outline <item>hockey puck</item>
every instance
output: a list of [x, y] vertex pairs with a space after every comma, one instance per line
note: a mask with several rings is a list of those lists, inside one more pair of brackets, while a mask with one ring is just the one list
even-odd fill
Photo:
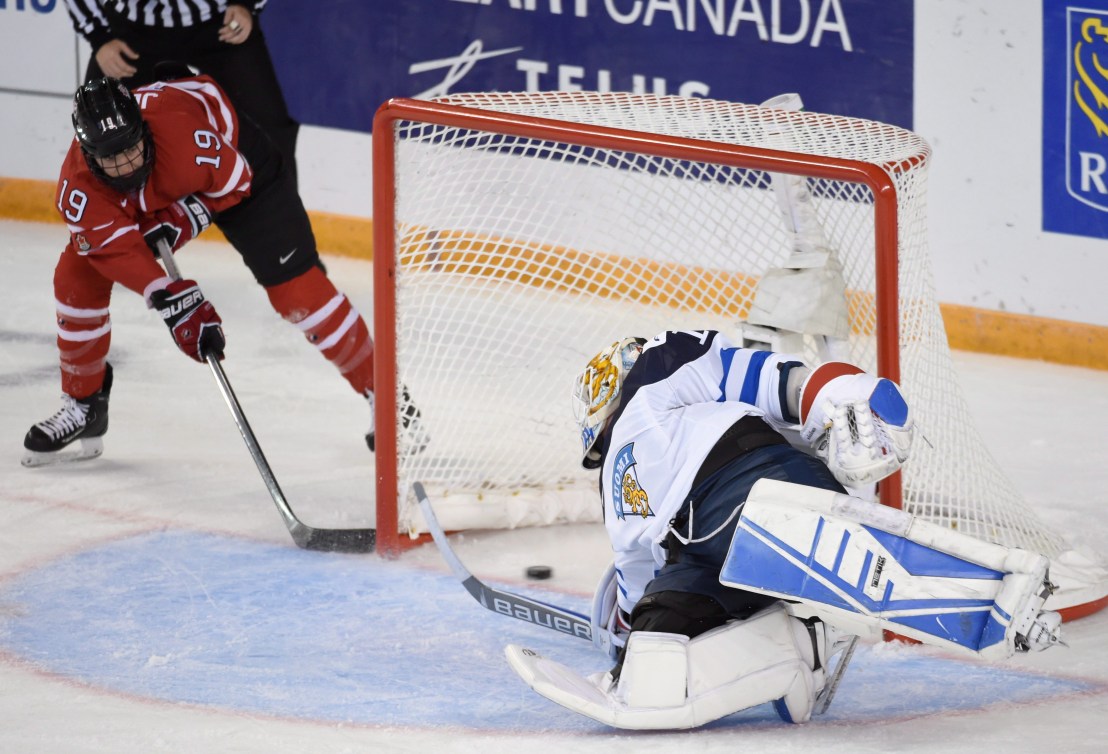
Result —
[[551, 578], [553, 572], [551, 566], [539, 565], [534, 565], [526, 568], [525, 575], [526, 573], [527, 578], [535, 580], [545, 580]]

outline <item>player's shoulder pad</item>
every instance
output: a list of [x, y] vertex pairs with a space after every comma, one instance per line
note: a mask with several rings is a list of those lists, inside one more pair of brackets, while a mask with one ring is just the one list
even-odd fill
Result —
[[710, 351], [719, 333], [713, 330], [688, 331], [666, 331], [657, 335], [646, 343], [642, 354], [631, 372], [638, 383], [647, 384], [666, 379], [685, 365], [700, 358]]
[[683, 367], [708, 353], [712, 348], [718, 332], [709, 330], [696, 331], [666, 331], [647, 341], [642, 353], [629, 372], [623, 384], [620, 405], [614, 415], [613, 422], [618, 420], [626, 407], [641, 389], [666, 380]]

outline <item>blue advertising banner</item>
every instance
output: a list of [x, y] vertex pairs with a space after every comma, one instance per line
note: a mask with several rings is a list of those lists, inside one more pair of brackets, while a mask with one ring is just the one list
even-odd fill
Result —
[[809, 110], [867, 118], [911, 128], [913, 112], [913, 2], [901, 0], [331, 0], [327, 2], [269, 2], [261, 18], [293, 115], [305, 123], [369, 132], [376, 107], [391, 97], [429, 97], [464, 91], [615, 90], [686, 95], [755, 103], [784, 92], [799, 92]]
[[1108, 139], [1101, 140], [1108, 135], [1108, 0], [1082, 0], [1073, 4], [1051, 0], [1044, 0], [1043, 167], [1043, 230], [1108, 239]]

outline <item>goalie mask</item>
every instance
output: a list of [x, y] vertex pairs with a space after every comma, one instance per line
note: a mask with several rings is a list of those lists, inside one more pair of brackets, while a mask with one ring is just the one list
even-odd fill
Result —
[[[99, 179], [114, 189], [123, 192], [138, 190], [152, 171], [154, 163], [154, 145], [147, 125], [142, 117], [140, 107], [131, 92], [117, 79], [105, 77], [87, 83], [79, 88], [74, 96], [72, 121], [77, 140], [90, 171]], [[143, 150], [130, 161], [117, 160], [117, 170], [131, 166], [127, 172], [116, 175], [109, 175], [99, 161], [121, 155], [141, 145]]]
[[623, 382], [628, 372], [638, 359], [646, 340], [632, 337], [615, 342], [592, 358], [584, 370], [575, 380], [573, 394], [574, 413], [578, 426], [582, 443], [582, 467], [589, 469], [598, 468], [602, 458], [596, 447], [607, 420], [619, 407]]

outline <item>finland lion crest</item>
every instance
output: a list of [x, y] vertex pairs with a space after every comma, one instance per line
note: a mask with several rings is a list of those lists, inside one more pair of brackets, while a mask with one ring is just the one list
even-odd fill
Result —
[[629, 514], [636, 515], [645, 518], [655, 516], [649, 505], [649, 496], [639, 483], [635, 467], [637, 463], [633, 454], [633, 442], [620, 449], [615, 458], [611, 481], [612, 486], [611, 490], [613, 509], [617, 517], [622, 520]]

